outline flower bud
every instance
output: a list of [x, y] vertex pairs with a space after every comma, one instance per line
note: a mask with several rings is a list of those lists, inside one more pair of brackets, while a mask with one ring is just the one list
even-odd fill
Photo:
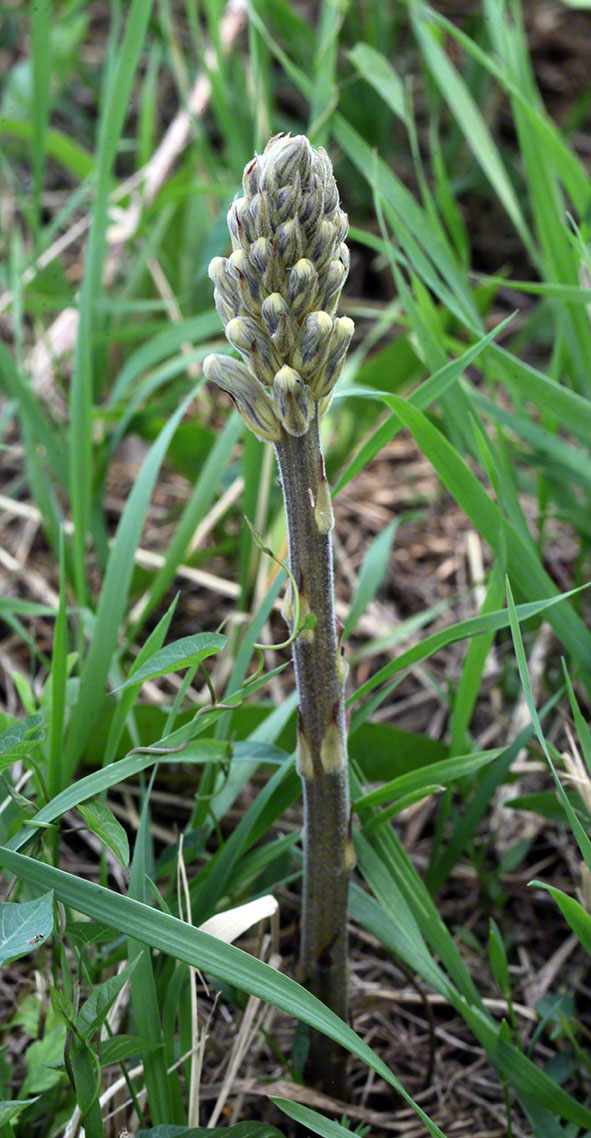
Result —
[[277, 230], [277, 248], [279, 253], [286, 265], [293, 265], [302, 257], [304, 248], [301, 228], [297, 217], [289, 219], [280, 225]]
[[225, 300], [220, 290], [216, 287], [214, 290], [214, 303], [217, 311], [225, 327], [236, 314], [238, 308], [231, 307]]
[[232, 240], [232, 245], [234, 250], [241, 248], [248, 252], [250, 240], [251, 226], [246, 218], [249, 208], [249, 204], [247, 198], [238, 198], [233, 201], [229, 209], [227, 221], [229, 230]]
[[265, 274], [270, 261], [272, 250], [271, 243], [266, 237], [259, 237], [251, 246], [249, 254], [249, 260], [255, 272], [262, 276]]
[[242, 182], [244, 194], [247, 198], [252, 198], [258, 191], [260, 179], [259, 156], [255, 156], [247, 165], [244, 170]]
[[290, 313], [290, 309], [284, 298], [278, 293], [272, 293], [264, 301], [262, 307], [262, 316], [267, 330], [273, 342], [281, 356], [285, 357], [291, 352], [297, 336], [297, 326]]
[[336, 309], [344, 281], [346, 277], [346, 270], [345, 266], [341, 260], [333, 259], [329, 263], [319, 287], [318, 303], [326, 312], [331, 313]]
[[251, 227], [255, 236], [260, 237], [270, 237], [272, 228], [267, 200], [263, 193], [259, 192], [250, 200], [249, 211]]
[[258, 323], [249, 317], [237, 317], [230, 321], [226, 327], [226, 334], [227, 338], [234, 348], [242, 354], [244, 359], [248, 361], [255, 375], [264, 383], [272, 383], [275, 374], [281, 365], [280, 357]]
[[320, 180], [317, 176], [313, 176], [310, 187], [302, 196], [299, 212], [300, 221], [308, 234], [317, 223], [324, 208], [324, 191]]
[[237, 296], [233, 278], [229, 268], [229, 261], [225, 258], [217, 257], [212, 259], [208, 267], [208, 274], [226, 305], [232, 308], [236, 308], [236, 314], [239, 301]]
[[307, 138], [302, 135], [292, 137], [288, 136], [276, 136], [268, 143], [263, 154], [262, 159], [264, 166], [260, 184], [262, 189], [266, 191], [272, 191], [291, 182], [298, 172], [303, 184], [307, 179], [311, 164], [311, 148]]
[[297, 172], [291, 184], [281, 187], [271, 196], [270, 215], [274, 228], [290, 218], [294, 218], [298, 215], [301, 199], [301, 185], [299, 176]]
[[262, 296], [262, 283], [260, 274], [253, 267], [247, 254], [242, 248], [233, 252], [227, 262], [228, 271], [231, 277], [237, 282], [239, 294], [243, 303], [249, 314], [257, 316], [260, 311]]
[[270, 398], [265, 389], [246, 366], [228, 356], [210, 355], [203, 361], [203, 370], [207, 379], [215, 383], [230, 395], [247, 426], [262, 440], [275, 441], [280, 437], [281, 427]]
[[327, 395], [335, 385], [354, 331], [354, 323], [349, 317], [340, 317], [333, 322], [333, 330], [329, 345], [327, 357], [322, 371], [313, 375], [310, 385], [314, 399], [319, 399]]
[[288, 300], [294, 317], [297, 321], [312, 307], [315, 297], [318, 279], [318, 274], [311, 260], [303, 257], [294, 265], [289, 274], [288, 283]]
[[313, 414], [313, 406], [308, 387], [295, 369], [285, 366], [276, 373], [273, 385], [276, 412], [286, 431], [290, 434], [297, 437], [306, 433]]
[[322, 368], [327, 357], [333, 328], [333, 321], [326, 311], [315, 311], [307, 315], [301, 327], [297, 342], [293, 352], [292, 363], [305, 379]]
[[313, 261], [318, 272], [334, 257], [336, 245], [335, 234], [335, 229], [331, 222], [323, 218], [315, 228], [312, 234], [309, 242], [307, 251], [310, 258]]

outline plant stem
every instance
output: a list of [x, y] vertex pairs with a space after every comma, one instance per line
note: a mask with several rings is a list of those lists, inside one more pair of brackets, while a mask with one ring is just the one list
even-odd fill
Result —
[[[298, 768], [303, 784], [304, 818], [304, 876], [301, 948], [301, 977], [304, 984], [342, 1019], [347, 1020], [347, 914], [348, 882], [351, 863], [349, 831], [350, 811], [343, 690], [344, 671], [335, 617], [331, 539], [332, 513], [316, 414], [306, 434], [297, 438], [285, 432], [276, 444], [287, 519], [290, 566], [300, 593], [301, 616], [311, 612], [318, 618], [314, 629], [302, 631], [293, 644], [293, 654], [299, 702]], [[312, 1033], [310, 1061], [326, 1092], [343, 1096], [345, 1087], [344, 1054], [319, 1033]], [[285, 616], [290, 624], [292, 619], [289, 602]]]

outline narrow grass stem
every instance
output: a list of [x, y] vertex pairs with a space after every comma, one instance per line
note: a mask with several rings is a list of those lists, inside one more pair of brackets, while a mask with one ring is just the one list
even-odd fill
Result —
[[[284, 433], [276, 445], [287, 518], [290, 564], [300, 595], [301, 614], [315, 613], [316, 626], [301, 633], [294, 642], [293, 653], [299, 702], [298, 768], [303, 784], [304, 812], [304, 878], [301, 945], [301, 978], [307, 987], [346, 1022], [348, 1011], [347, 988], [347, 906], [350, 853], [349, 834], [350, 812], [343, 691], [344, 673], [335, 616], [331, 538], [332, 510], [320, 442], [317, 413], [305, 435], [297, 437]], [[324, 1036], [312, 1035], [311, 1066], [327, 1092], [342, 1096], [345, 1088], [344, 1060]], [[284, 612], [289, 625], [294, 626], [289, 597]]]

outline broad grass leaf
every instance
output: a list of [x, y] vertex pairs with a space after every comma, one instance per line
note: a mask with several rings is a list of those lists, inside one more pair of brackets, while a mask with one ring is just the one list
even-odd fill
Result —
[[100, 1042], [100, 1061], [102, 1067], [120, 1063], [135, 1056], [141, 1056], [158, 1048], [160, 1044], [153, 1043], [139, 1036], [123, 1035], [117, 1035]]
[[[460, 378], [469, 365], [473, 364], [481, 353], [493, 343], [494, 339], [513, 318], [509, 316], [490, 333], [480, 339], [457, 358], [444, 364], [436, 370], [409, 395], [408, 400], [413, 406], [421, 410], [425, 410], [438, 399], [442, 398]], [[336, 399], [352, 397], [378, 399], [391, 409], [395, 414], [378, 428], [362, 446], [335, 486], [333, 493], [334, 496], [366, 465], [377, 452], [397, 435], [402, 428], [401, 421], [395, 413], [395, 405], [390, 402], [392, 392], [359, 388], [347, 388], [340, 394], [337, 389]], [[372, 362], [374, 357], [370, 357], [368, 364]]]
[[0, 769], [10, 765], [19, 758], [23, 758], [33, 750], [35, 745], [45, 738], [44, 723], [44, 716], [40, 713], [34, 713], [21, 722], [16, 722], [5, 730], [0, 736]]
[[589, 956], [591, 956], [591, 917], [578, 901], [557, 888], [537, 880], [529, 883], [531, 887], [541, 888], [548, 891], [553, 897], [570, 927]]
[[382, 54], [366, 43], [358, 42], [353, 49], [347, 52], [347, 57], [351, 61], [365, 81], [369, 83], [397, 117], [406, 125], [407, 121], [407, 115], [403, 85], [401, 80], [388, 59]]
[[491, 917], [489, 925], [488, 956], [492, 974], [501, 992], [506, 999], [510, 999], [511, 991], [508, 964], [505, 947], [501, 933], [495, 921]]
[[0, 1102], [0, 1126], [7, 1125], [17, 1119], [20, 1113], [38, 1101], [38, 1096], [23, 1100], [15, 1100], [4, 1102]]
[[[126, 722], [141, 688], [141, 682], [133, 684], [126, 684], [126, 690], [120, 697], [114, 712], [110, 727], [103, 759], [103, 766], [107, 766], [114, 761], [121, 737], [125, 728]], [[132, 671], [138, 669], [163, 646], [180, 594], [178, 592], [166, 612], [152, 631], [137, 656], [132, 667]]]
[[[78, 180], [83, 181], [93, 173], [95, 166], [95, 158], [90, 152], [62, 132], [56, 129], [46, 131], [45, 140], [45, 149], [47, 154]], [[33, 137], [33, 124], [25, 120], [20, 120], [5, 116], [0, 116], [0, 135], [30, 141]]]
[[85, 1001], [76, 1018], [76, 1027], [79, 1034], [86, 1042], [90, 1042], [94, 1034], [101, 1028], [105, 1021], [109, 1010], [121, 990], [129, 980], [136, 966], [134, 962], [101, 984], [94, 986], [91, 993]]
[[53, 930], [53, 892], [50, 891], [32, 901], [20, 902], [0, 902], [0, 967], [10, 960], [15, 960], [31, 952], [35, 946], [45, 943]]
[[131, 672], [124, 684], [113, 690], [118, 691], [135, 684], [202, 663], [205, 659], [223, 650], [227, 642], [227, 637], [216, 633], [200, 633], [175, 641], [156, 652]]
[[78, 805], [77, 809], [89, 828], [111, 851], [117, 859], [124, 867], [128, 867], [130, 854], [128, 837], [125, 830], [105, 803], [99, 799], [95, 799], [84, 805]]

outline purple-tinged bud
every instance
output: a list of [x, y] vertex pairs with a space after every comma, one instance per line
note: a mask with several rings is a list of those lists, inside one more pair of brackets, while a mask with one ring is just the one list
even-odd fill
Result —
[[292, 137], [288, 136], [277, 136], [268, 143], [262, 156], [263, 171], [260, 183], [261, 187], [264, 191], [273, 191], [291, 182], [298, 172], [302, 183], [306, 183], [311, 165], [311, 147], [306, 137], [302, 135]]
[[259, 159], [257, 155], [247, 165], [244, 170], [242, 182], [244, 194], [247, 198], [252, 198], [257, 192], [259, 187], [260, 177]]
[[348, 215], [343, 211], [339, 209], [332, 220], [332, 222], [335, 228], [335, 240], [338, 248], [347, 236], [349, 227]]
[[301, 200], [301, 183], [297, 171], [293, 181], [290, 185], [281, 186], [274, 194], [270, 194], [270, 214], [273, 227], [276, 228], [288, 219], [296, 217], [299, 211]]
[[261, 276], [254, 268], [245, 250], [240, 249], [233, 252], [227, 262], [228, 271], [237, 283], [237, 289], [244, 305], [251, 315], [259, 315], [263, 292]]
[[303, 194], [299, 212], [300, 221], [304, 228], [306, 233], [310, 233], [313, 228], [317, 223], [324, 209], [324, 191], [319, 178], [314, 175], [307, 189]]
[[322, 278], [319, 282], [319, 289], [318, 302], [321, 308], [330, 314], [334, 312], [338, 303], [343, 284], [347, 275], [345, 267], [341, 260], [333, 259], [329, 264]]
[[308, 243], [307, 252], [310, 258], [314, 263], [318, 272], [334, 257], [336, 245], [335, 236], [335, 229], [331, 222], [323, 218], [315, 228]]
[[267, 199], [262, 192], [258, 192], [250, 201], [249, 211], [252, 230], [257, 237], [270, 237], [272, 229]]
[[248, 207], [248, 202], [246, 198], [237, 198], [231, 204], [228, 213], [227, 222], [232, 241], [233, 250], [242, 249], [248, 252], [249, 244], [249, 239], [245, 229], [242, 215], [244, 206]]
[[311, 310], [314, 304], [318, 280], [318, 274], [314, 265], [310, 259], [302, 258], [294, 265], [289, 274], [288, 283], [288, 301], [291, 307], [293, 317], [297, 320], [301, 319], [306, 312]]
[[304, 246], [301, 228], [297, 217], [293, 217], [283, 223], [278, 227], [276, 236], [278, 253], [286, 265], [290, 266], [296, 263], [303, 255]]
[[270, 241], [264, 237], [260, 237], [252, 244], [249, 255], [249, 260], [255, 272], [263, 276], [268, 268], [272, 253], [272, 246]]
[[348, 247], [343, 241], [337, 251], [338, 257], [344, 265], [346, 271], [346, 275], [348, 275], [350, 267], [350, 252]]

